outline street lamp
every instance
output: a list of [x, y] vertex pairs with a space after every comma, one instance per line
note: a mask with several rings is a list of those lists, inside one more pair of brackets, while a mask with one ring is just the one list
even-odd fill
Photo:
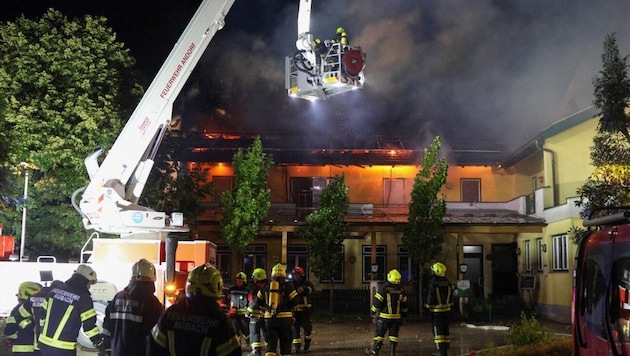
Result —
[[23, 207], [22, 218], [21, 233], [20, 256], [20, 262], [23, 262], [24, 254], [25, 243], [26, 223], [27, 204], [28, 196], [28, 186], [29, 172], [28, 170], [29, 166], [26, 162], [21, 162], [20, 165], [24, 170], [25, 174], [24, 186]]

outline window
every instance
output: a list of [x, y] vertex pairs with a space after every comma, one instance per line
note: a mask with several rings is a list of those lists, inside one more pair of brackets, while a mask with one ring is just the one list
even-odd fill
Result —
[[538, 271], [542, 271], [544, 266], [543, 263], [543, 253], [544, 253], [543, 249], [543, 245], [542, 238], [538, 238], [537, 240], [536, 238], [537, 256], [537, 267]]
[[227, 191], [232, 192], [234, 187], [234, 176], [213, 176], [213, 187], [214, 189], [213, 202], [221, 202], [221, 197], [223, 193]]
[[[378, 271], [376, 274], [376, 280], [385, 281], [385, 277], [388, 271], [386, 271], [387, 264], [386, 263], [386, 245], [376, 245], [376, 263], [378, 266]], [[369, 282], [371, 279], [371, 245], [362, 245], [363, 273], [362, 282]]]
[[245, 251], [243, 258], [243, 271], [247, 276], [251, 276], [252, 271], [256, 268], [261, 268], [266, 269], [267, 248], [266, 245], [248, 245]]
[[525, 271], [531, 272], [532, 268], [531, 267], [531, 257], [530, 250], [531, 244], [529, 240], [526, 240], [524, 244], [524, 263]]
[[554, 271], [566, 271], [569, 269], [568, 264], [568, 253], [567, 234], [552, 236], [552, 262]]
[[[344, 272], [345, 250], [345, 246], [341, 245], [339, 251], [340, 256], [339, 261], [339, 265], [337, 269], [337, 273], [333, 276], [333, 280], [335, 283], [340, 282], [344, 282]], [[330, 282], [329, 280], [321, 279], [320, 278], [320, 282]]]
[[319, 206], [320, 197], [323, 190], [329, 182], [328, 177], [295, 177], [291, 179], [291, 186], [292, 202], [295, 203], [298, 208], [311, 207], [315, 207]]
[[397, 268], [401, 275], [401, 279], [403, 282], [407, 282], [411, 281], [418, 280], [417, 273], [417, 269], [415, 264], [413, 263], [411, 258], [406, 250], [403, 246], [398, 246], [398, 261]]
[[299, 266], [303, 268], [306, 274], [306, 278], [309, 279], [308, 259], [308, 255], [309, 249], [308, 245], [289, 245], [287, 248], [287, 274], [291, 273], [294, 267]]
[[217, 245], [217, 258], [216, 265], [222, 275], [224, 281], [228, 281], [232, 279], [231, 275], [232, 275], [230, 267], [231, 263], [231, 247], [227, 245]]
[[410, 203], [411, 198], [411, 194], [413, 187], [413, 179], [409, 178], [384, 178], [383, 181], [383, 205], [405, 205]]
[[480, 179], [461, 179], [460, 183], [461, 195], [461, 202], [481, 202], [481, 186]]

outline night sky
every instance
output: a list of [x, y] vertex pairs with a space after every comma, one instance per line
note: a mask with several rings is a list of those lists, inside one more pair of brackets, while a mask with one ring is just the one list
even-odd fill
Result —
[[[401, 136], [425, 148], [437, 134], [442, 137], [444, 149], [490, 149], [496, 146], [518, 148], [554, 122], [591, 106], [593, 99], [592, 79], [600, 73], [604, 36], [615, 32], [622, 56], [630, 53], [630, 2], [613, 0], [524, 0], [520, 1], [462, 0], [313, 0], [311, 30], [316, 38], [332, 37], [337, 26], [345, 27], [352, 45], [361, 46], [367, 54], [364, 89], [315, 103], [288, 98], [284, 86], [284, 57], [294, 53], [297, 34], [297, 0], [236, 0], [227, 18], [226, 27], [215, 37], [176, 103], [175, 112], [187, 126], [211, 132], [294, 135], [372, 140], [376, 135]], [[126, 0], [4, 0], [0, 21], [11, 20], [23, 13], [26, 17], [37, 18], [47, 7], [54, 7], [71, 17], [88, 14], [105, 16], [121, 41], [129, 47], [150, 82], [198, 5], [200, 1]]]

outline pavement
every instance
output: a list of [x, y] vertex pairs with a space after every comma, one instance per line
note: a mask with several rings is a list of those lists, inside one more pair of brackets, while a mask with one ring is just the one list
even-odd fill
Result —
[[[354, 320], [349, 320], [341, 322], [314, 322], [313, 327], [311, 349], [308, 354], [313, 356], [324, 355], [362, 355], [365, 349], [371, 346], [374, 332], [374, 325], [367, 319], [358, 318]], [[451, 324], [450, 331], [451, 341], [449, 355], [471, 355], [478, 351], [491, 345], [498, 346], [506, 345], [506, 334], [510, 326], [519, 323], [520, 319], [506, 318], [478, 324], [462, 322], [455, 322]], [[432, 355], [436, 353], [430, 322], [425, 320], [423, 321], [408, 321], [401, 327], [396, 355], [400, 356], [413, 355]], [[571, 325], [542, 320], [539, 320], [540, 324], [546, 326], [554, 333], [571, 335]], [[78, 356], [96, 356], [96, 351], [80, 350]], [[385, 341], [381, 354], [389, 356], [389, 342]], [[249, 351], [244, 351], [242, 355], [250, 355]]]

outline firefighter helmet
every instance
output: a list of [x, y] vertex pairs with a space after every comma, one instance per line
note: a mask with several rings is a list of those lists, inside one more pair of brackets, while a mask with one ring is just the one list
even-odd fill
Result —
[[298, 266], [296, 266], [293, 270], [292, 272], [294, 276], [297, 275], [301, 275], [299, 276], [303, 277], [305, 276], [305, 272], [303, 268]]
[[85, 265], [81, 264], [83, 265], [79, 265], [77, 269], [75, 270], [74, 274], [80, 275], [86, 278], [89, 282], [94, 283], [98, 282], [97, 281], [97, 275], [95, 271], [89, 266]]
[[393, 284], [400, 284], [401, 278], [401, 274], [395, 269], [391, 269], [393, 270], [390, 270], [387, 276], [388, 281]]
[[342, 27], [338, 27], [336, 31], [337, 34], [340, 34], [345, 33], [345, 29]]
[[431, 266], [431, 270], [433, 271], [435, 275], [440, 276], [445, 276], [446, 270], [446, 266], [438, 261]]
[[136, 262], [132, 267], [132, 271], [131, 280], [156, 282], [156, 272], [155, 267], [152, 263], [147, 260], [143, 258]]
[[21, 300], [25, 300], [32, 296], [33, 295], [38, 293], [41, 291], [42, 287], [41, 285], [35, 282], [27, 281], [28, 282], [23, 282], [19, 285], [17, 297]]
[[223, 280], [221, 276], [221, 273], [216, 267], [209, 263], [206, 263], [195, 268], [189, 273], [185, 290], [187, 298], [191, 298], [199, 294], [213, 298], [219, 298], [223, 297]]
[[286, 277], [286, 271], [285, 266], [279, 263], [275, 265], [274, 265], [272, 269], [272, 278], [275, 277]]
[[251, 277], [255, 282], [259, 282], [267, 279], [266, 271], [264, 269], [260, 268], [256, 268], [252, 273]]
[[247, 277], [245, 273], [244, 272], [240, 272], [236, 275], [235, 279], [237, 280], [241, 280], [246, 281], [247, 279]]

